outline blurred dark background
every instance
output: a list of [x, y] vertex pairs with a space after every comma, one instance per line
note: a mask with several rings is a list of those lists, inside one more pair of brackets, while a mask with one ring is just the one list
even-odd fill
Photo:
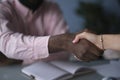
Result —
[[107, 33], [115, 34], [120, 33], [120, 0], [53, 0], [55, 1], [59, 4], [63, 12], [64, 16], [68, 23], [70, 31], [73, 32], [81, 31], [82, 30], [86, 28], [91, 30], [98, 34], [102, 34], [106, 33], [109, 34]]
[[[84, 24], [85, 28], [86, 28], [93, 31], [98, 34], [108, 34], [110, 33], [115, 34], [120, 32], [120, 16], [114, 13], [115, 12], [110, 12], [113, 11], [112, 8], [110, 7], [110, 9], [108, 9], [107, 11], [103, 5], [104, 1], [102, 0], [96, 0], [98, 1], [97, 3], [93, 3], [79, 2], [79, 6], [76, 11], [78, 15], [83, 16], [85, 18], [85, 22]], [[118, 6], [120, 5], [120, 0], [113, 0], [117, 2]], [[115, 6], [114, 5], [110, 4], [112, 5], [110, 6]], [[112, 11], [108, 11], [110, 10], [111, 8], [111, 10]]]

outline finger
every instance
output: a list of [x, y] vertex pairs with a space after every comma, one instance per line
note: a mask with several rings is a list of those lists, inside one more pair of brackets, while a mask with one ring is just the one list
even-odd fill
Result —
[[89, 61], [87, 58], [83, 58], [83, 57], [80, 58], [76, 56], [73, 56], [79, 61]]
[[[79, 61], [88, 61], [86, 62], [91, 61], [97, 59], [95, 55], [94, 56], [92, 55], [89, 56], [89, 55], [85, 56], [80, 56], [82, 57], [78, 56], [73, 56]], [[91, 56], [92, 56], [92, 57], [91, 58]]]
[[99, 56], [103, 55], [102, 54], [102, 51], [98, 50], [100, 51], [98, 51], [94, 49], [91, 51], [94, 55]]
[[79, 42], [80, 38], [81, 40], [82, 38], [81, 34], [77, 34], [79, 35], [76, 35], [75, 39], [71, 42], [75, 43]]
[[100, 57], [98, 56], [97, 56], [94, 54], [90, 52], [89, 53], [87, 52], [83, 55], [82, 55], [81, 59], [85, 61], [91, 61], [96, 60]]
[[74, 40], [71, 42], [75, 43], [79, 42], [79, 38], [80, 39], [77, 35]]
[[79, 61], [83, 61], [81, 59], [74, 55], [74, 58], [78, 60]]
[[89, 53], [90, 54], [86, 54], [85, 57], [92, 61], [93, 60], [99, 59], [97, 58], [99, 57], [93, 54]]
[[86, 57], [81, 57], [79, 61], [84, 61], [87, 62], [92, 60]]
[[87, 40], [86, 34], [87, 36], [87, 32], [83, 32], [79, 34], [77, 34], [75, 38], [72, 42], [75, 43], [79, 42], [80, 39], [86, 38]]

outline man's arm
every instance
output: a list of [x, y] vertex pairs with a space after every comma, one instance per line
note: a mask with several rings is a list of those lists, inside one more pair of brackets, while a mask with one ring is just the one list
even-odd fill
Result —
[[52, 53], [60, 51], [62, 51], [66, 50], [66, 47], [68, 47], [68, 43], [71, 43], [71, 41], [74, 37], [74, 34], [71, 34], [67, 33], [69, 34], [64, 34], [53, 36], [50, 37], [48, 45], [49, 52]]

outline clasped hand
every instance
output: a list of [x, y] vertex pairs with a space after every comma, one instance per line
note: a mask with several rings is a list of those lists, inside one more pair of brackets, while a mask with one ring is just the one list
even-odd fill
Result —
[[95, 45], [89, 41], [85, 39], [80, 39], [80, 41], [76, 43], [72, 43], [72, 40], [76, 37], [74, 36], [70, 37], [70, 34], [68, 37], [69, 41], [68, 39], [67, 44], [68, 42], [67, 47], [67, 51], [68, 51], [73, 53], [73, 56], [75, 56], [75, 58], [81, 61], [91, 61], [99, 59], [102, 55], [103, 51], [104, 50], [102, 50]]
[[50, 53], [58, 52], [59, 51], [63, 51], [61, 50], [66, 51], [70, 53], [74, 53], [72, 54], [79, 60], [86, 61], [90, 61], [94, 60], [99, 59], [102, 55], [103, 50], [102, 50], [95, 45], [89, 41], [85, 39], [80, 39], [79, 42], [75, 43], [71, 42], [75, 39], [75, 34], [67, 33], [69, 34], [63, 34], [50, 37], [49, 42], [48, 48]]
[[91, 61], [99, 59], [102, 55], [103, 51], [99, 48], [87, 40], [86, 39], [82, 39], [77, 43], [72, 45], [75, 46], [70, 50], [73, 51], [74, 56], [79, 60], [86, 61]]

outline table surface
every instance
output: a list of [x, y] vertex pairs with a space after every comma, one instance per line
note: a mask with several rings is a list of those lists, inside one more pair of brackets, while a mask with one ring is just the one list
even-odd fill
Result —
[[[21, 72], [21, 69], [25, 66], [23, 66], [19, 64], [20, 65], [14, 65], [4, 66], [0, 66], [0, 80], [31, 80], [33, 79], [29, 79], [31, 78], [27, 76]], [[69, 80], [102, 80], [103, 76], [102, 76], [95, 72], [91, 73], [89, 73], [85, 75], [83, 75], [77, 76]], [[87, 66], [92, 66], [97, 65], [108, 64], [109, 62], [110, 61], [102, 60], [97, 60], [99, 61], [87, 62], [78, 62], [78, 64], [79, 64]]]

